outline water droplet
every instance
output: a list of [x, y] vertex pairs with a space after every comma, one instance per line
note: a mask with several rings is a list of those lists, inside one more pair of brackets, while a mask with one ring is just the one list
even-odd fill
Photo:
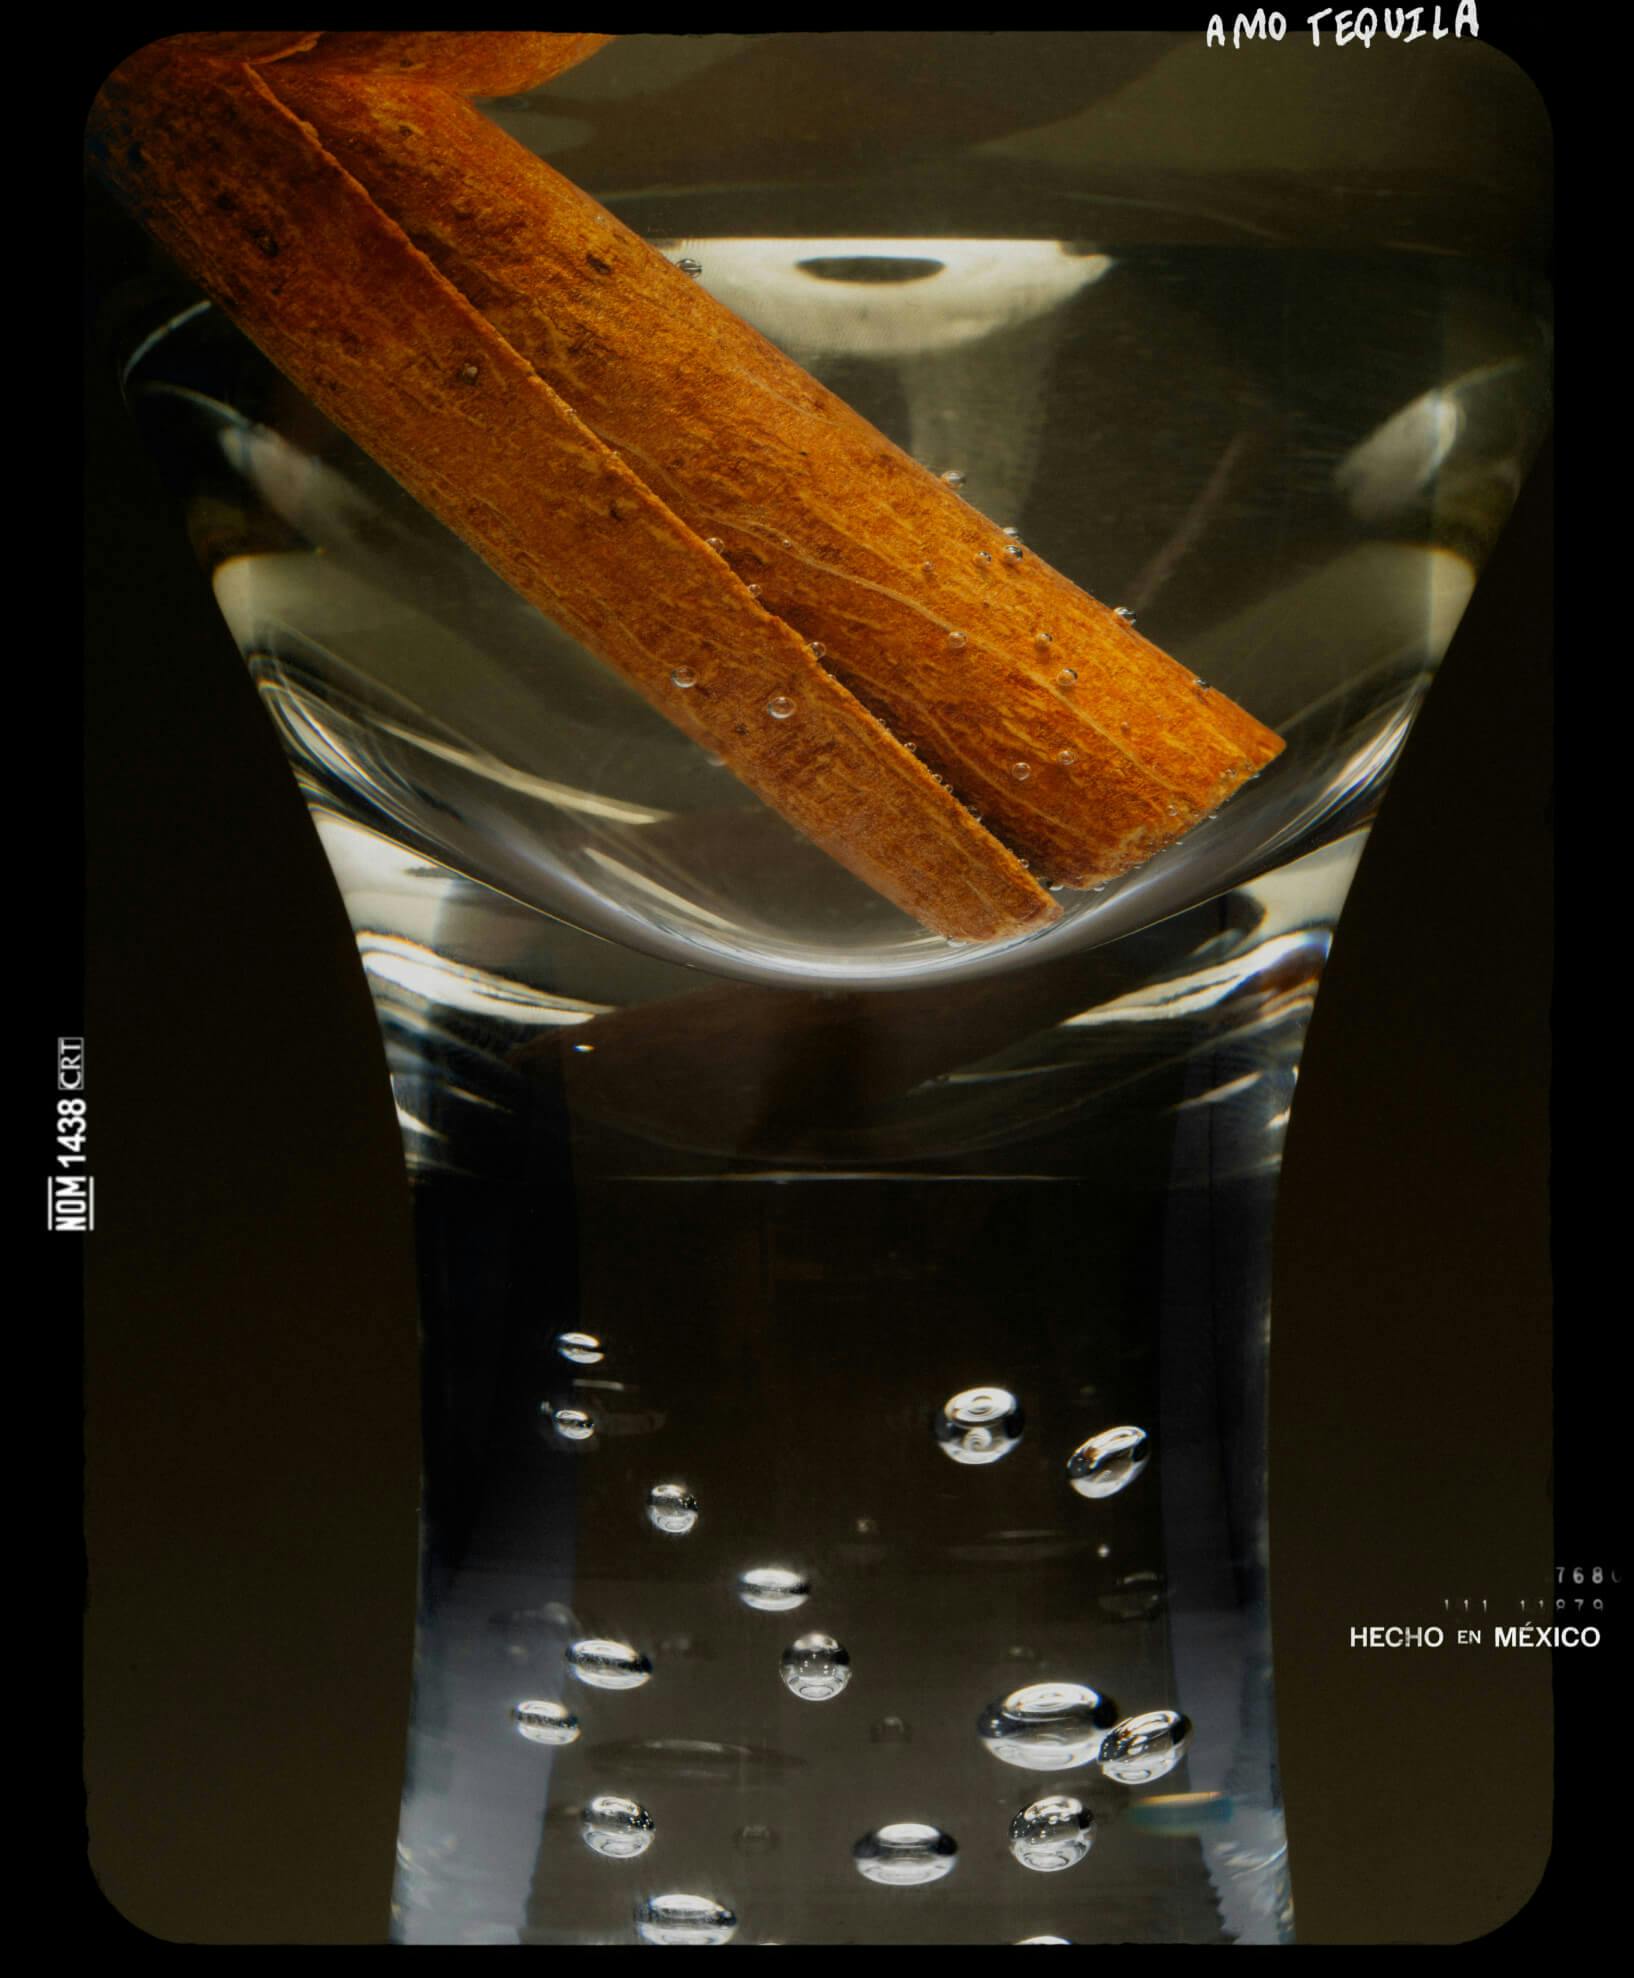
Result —
[[1040, 630], [1034, 634], [1034, 644], [1040, 648], [1046, 648], [1053, 643], [1052, 636], [1048, 631]]
[[1002, 534], [1007, 538], [1014, 540], [1020, 540], [1020, 533], [1019, 529], [1013, 526], [1005, 526], [1002, 530]]
[[604, 1352], [598, 1336], [587, 1332], [565, 1331], [556, 1335], [554, 1342], [557, 1351], [563, 1359], [579, 1365], [597, 1365], [604, 1359]]
[[766, 712], [775, 720], [783, 721], [789, 718], [796, 712], [796, 705], [793, 699], [787, 695], [779, 693], [770, 698], [766, 704]]
[[1096, 1556], [1101, 1559], [1106, 1559], [1111, 1557], [1111, 1549], [1110, 1545], [1103, 1542], [1096, 1547]]
[[1035, 1771], [1066, 1771], [1095, 1762], [1108, 1733], [1119, 1719], [1115, 1703], [1083, 1684], [1055, 1682], [1026, 1686], [987, 1708], [978, 1721], [978, 1735], [990, 1753], [1004, 1763]]
[[1128, 607], [1120, 605], [1114, 608], [1114, 614], [1132, 626], [1137, 622], [1135, 612]]
[[701, 275], [703, 271], [701, 264], [691, 257], [681, 257], [676, 264], [681, 271], [689, 276], [696, 277]]
[[978, 563], [989, 564], [993, 561], [991, 554], [986, 551], [981, 551], [976, 553], [975, 559]]
[[907, 741], [903, 745], [906, 751], [912, 754], [918, 754], [918, 746], [915, 742]]
[[751, 596], [757, 599], [762, 595], [762, 587], [757, 583], [749, 583], [746, 588]]
[[1068, 667], [1061, 670], [1057, 677], [1059, 686], [1068, 687], [1076, 683], [1078, 676], [1076, 669]]
[[731, 1909], [711, 1898], [677, 1893], [652, 1897], [639, 1904], [635, 1913], [636, 1934], [645, 1942], [652, 1944], [722, 1944], [730, 1942], [738, 1927], [737, 1917]]
[[527, 1700], [513, 1706], [512, 1716], [521, 1735], [533, 1742], [550, 1745], [564, 1745], [576, 1741], [580, 1735], [580, 1725], [577, 1716], [565, 1706], [551, 1701]]
[[952, 1461], [966, 1466], [987, 1465], [999, 1460], [1018, 1444], [1025, 1421], [1016, 1395], [1001, 1387], [985, 1386], [955, 1393], [944, 1405], [933, 1426], [939, 1446]]
[[695, 671], [686, 665], [674, 669], [670, 676], [672, 684], [679, 689], [689, 689], [695, 686], [698, 677]]
[[696, 1499], [684, 1485], [677, 1483], [661, 1483], [652, 1487], [648, 1496], [647, 1511], [650, 1522], [661, 1532], [672, 1535], [685, 1535], [697, 1525], [699, 1512]]
[[949, 647], [956, 650], [963, 649], [967, 643], [966, 635], [961, 631], [949, 631], [947, 638], [947, 643]]
[[962, 487], [965, 483], [965, 475], [957, 470], [947, 470], [942, 476], [944, 483], [954, 488]]
[[471, 361], [461, 365], [458, 375], [461, 382], [469, 385], [477, 382], [480, 376], [480, 367]]
[[955, 1866], [958, 1846], [951, 1836], [935, 1826], [917, 1822], [897, 1822], [873, 1830], [854, 1845], [853, 1856], [858, 1871], [871, 1882], [888, 1887], [922, 1886], [945, 1878]]
[[809, 648], [814, 658], [821, 660], [826, 657], [826, 647], [820, 642], [812, 641]]
[[911, 1729], [903, 1719], [894, 1715], [886, 1715], [870, 1727], [870, 1741], [876, 1743], [910, 1743], [912, 1736]]
[[1017, 562], [1024, 560], [1025, 551], [1021, 545], [1013, 543], [1006, 548], [1004, 553], [1007, 559]]
[[1018, 781], [1025, 781], [1029, 779], [1031, 774], [1031, 766], [1025, 762], [1017, 762], [1011, 765], [1011, 776]]
[[592, 1687], [609, 1690], [631, 1689], [642, 1686], [651, 1678], [652, 1666], [648, 1658], [629, 1645], [612, 1640], [596, 1638], [577, 1641], [566, 1652], [567, 1665], [579, 1679]]
[[1119, 722], [1120, 731], [1125, 735], [1129, 735], [1131, 732], [1130, 722], [1124, 721]]
[[571, 1047], [576, 1054], [593, 1054], [596, 1048], [593, 1044], [580, 1042]]
[[929, 575], [934, 575], [935, 571], [935, 564], [931, 561], [927, 560], [922, 562], [921, 568], [923, 573]]
[[1069, 767], [1075, 764], [1078, 759], [1076, 751], [1070, 748], [1065, 748], [1058, 752], [1055, 759], [1058, 764], [1064, 767]]
[[712, 534], [704, 539], [707, 547], [719, 554], [724, 555], [725, 549], [724, 540]]
[[857, 1535], [864, 1537], [877, 1536], [879, 1529], [877, 1521], [870, 1516], [863, 1515], [854, 1520], [854, 1530]]
[[740, 1852], [751, 1854], [766, 1854], [776, 1851], [778, 1843], [777, 1835], [773, 1829], [761, 1823], [750, 1823], [738, 1829], [733, 1838], [734, 1844]]
[[792, 540], [787, 538], [781, 538], [780, 543], [781, 547], [786, 550], [791, 550], [793, 546]]
[[1151, 1439], [1142, 1428], [1125, 1425], [1103, 1431], [1083, 1442], [1068, 1459], [1067, 1476], [1075, 1492], [1087, 1498], [1098, 1499], [1113, 1496], [1131, 1484], [1145, 1467], [1151, 1456]]
[[1083, 1860], [1090, 1851], [1094, 1837], [1093, 1816], [1080, 1800], [1067, 1796], [1049, 1796], [1030, 1805], [1010, 1822], [1009, 1835], [1012, 1856], [1026, 1868], [1039, 1872], [1055, 1872], [1068, 1868]]
[[1103, 1774], [1123, 1784], [1141, 1784], [1164, 1776], [1180, 1764], [1190, 1742], [1192, 1726], [1180, 1712], [1160, 1708], [1118, 1722], [1106, 1738], [1099, 1757]]
[[646, 1809], [633, 1799], [608, 1794], [595, 1797], [584, 1807], [581, 1823], [582, 1838], [593, 1853], [608, 1859], [630, 1859], [643, 1854], [655, 1838], [655, 1823]]
[[809, 1633], [799, 1638], [783, 1652], [780, 1675], [787, 1688], [798, 1698], [809, 1701], [829, 1700], [839, 1695], [849, 1683], [852, 1674], [848, 1652], [832, 1637], [821, 1633]]
[[1192, 687], [1201, 698], [1207, 696], [1212, 690], [1209, 684], [1200, 677], [1194, 676], [1191, 682]]
[[596, 1432], [593, 1418], [584, 1410], [566, 1407], [553, 1409], [552, 1424], [557, 1434], [566, 1440], [576, 1443], [590, 1442]]
[[1017, 1941], [1023, 1945], [1069, 1945], [1076, 1941], [1056, 1936], [1043, 1935]]
[[738, 1579], [739, 1599], [753, 1610], [767, 1612], [786, 1612], [802, 1606], [810, 1594], [810, 1582], [806, 1575], [792, 1570], [775, 1567], [761, 1567], [745, 1570]]

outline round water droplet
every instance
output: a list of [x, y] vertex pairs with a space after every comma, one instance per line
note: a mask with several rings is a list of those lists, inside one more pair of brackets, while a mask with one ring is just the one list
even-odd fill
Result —
[[599, 1338], [594, 1334], [578, 1331], [563, 1331], [555, 1336], [554, 1345], [561, 1357], [575, 1364], [590, 1365], [599, 1364], [605, 1356]]
[[1114, 614], [1132, 626], [1137, 622], [1135, 612], [1128, 607], [1120, 605], [1114, 608]]
[[986, 551], [981, 551], [976, 553], [975, 559], [978, 563], [989, 564], [993, 561], [991, 554]]
[[1004, 554], [1008, 560], [1019, 562], [1024, 560], [1025, 552], [1021, 544], [1013, 543], [1006, 548]]
[[1017, 1941], [1023, 1945], [1041, 1944], [1058, 1945], [1069, 1945], [1076, 1941], [1056, 1936], [1043, 1935]]
[[719, 554], [725, 554], [725, 545], [723, 539], [712, 535], [704, 539], [707, 547]]
[[798, 1698], [809, 1701], [829, 1700], [839, 1695], [849, 1683], [852, 1674], [848, 1652], [832, 1637], [821, 1633], [809, 1633], [799, 1638], [783, 1652], [780, 1674], [786, 1687]]
[[672, 684], [679, 689], [689, 689], [696, 685], [698, 676], [694, 670], [686, 665], [673, 669], [670, 676]]
[[1057, 677], [1058, 684], [1064, 687], [1068, 687], [1076, 683], [1078, 676], [1076, 669], [1068, 667], [1061, 670]]
[[679, 1893], [655, 1896], [639, 1904], [635, 1913], [636, 1934], [649, 1944], [724, 1944], [730, 1942], [738, 1929], [737, 1917], [731, 1909], [711, 1898]]
[[958, 1846], [951, 1836], [936, 1826], [917, 1822], [897, 1822], [873, 1830], [854, 1845], [853, 1857], [858, 1870], [869, 1881], [887, 1887], [918, 1887], [941, 1880], [954, 1869]]
[[756, 1611], [771, 1612], [791, 1611], [803, 1605], [810, 1595], [810, 1582], [806, 1575], [789, 1569], [773, 1567], [760, 1567], [747, 1570], [740, 1575], [738, 1583], [739, 1597], [743, 1604]]
[[956, 650], [963, 649], [967, 643], [966, 635], [961, 631], [954, 630], [947, 634], [947, 643], [949, 647]]
[[921, 568], [923, 573], [929, 575], [933, 575], [935, 571], [935, 564], [931, 561], [927, 560], [922, 562]]
[[762, 593], [762, 587], [757, 583], [749, 583], [746, 587], [750, 595], [758, 600]]
[[543, 1700], [527, 1700], [513, 1706], [512, 1716], [521, 1735], [530, 1741], [550, 1745], [564, 1745], [576, 1741], [580, 1735], [580, 1725], [577, 1716], [563, 1704]]
[[633, 1799], [608, 1794], [595, 1797], [584, 1808], [581, 1821], [582, 1838], [593, 1853], [607, 1859], [631, 1859], [645, 1852], [655, 1838], [655, 1823], [646, 1809]]
[[652, 1666], [648, 1658], [629, 1645], [608, 1639], [595, 1638], [577, 1641], [566, 1652], [567, 1665], [579, 1679], [591, 1687], [608, 1690], [623, 1690], [642, 1686], [651, 1678]]
[[682, 272], [694, 277], [700, 276], [703, 271], [701, 264], [691, 257], [681, 257], [676, 264]]
[[990, 1705], [978, 1720], [978, 1734], [991, 1755], [1008, 1764], [1033, 1771], [1067, 1771], [1095, 1762], [1108, 1733], [1119, 1719], [1114, 1702], [1084, 1684], [1055, 1682], [1027, 1686]]
[[1067, 1460], [1067, 1477], [1074, 1491], [1085, 1498], [1100, 1499], [1116, 1495], [1136, 1479], [1146, 1467], [1151, 1455], [1151, 1438], [1140, 1428], [1126, 1424], [1100, 1432], [1083, 1442]]
[[816, 659], [821, 660], [826, 657], [826, 647], [818, 641], [812, 641], [809, 648], [812, 654]]
[[1142, 1784], [1165, 1776], [1181, 1762], [1191, 1739], [1191, 1724], [1180, 1712], [1160, 1708], [1117, 1722], [1106, 1739], [1099, 1756], [1104, 1775], [1126, 1785]]
[[697, 1502], [693, 1494], [681, 1483], [661, 1483], [652, 1487], [648, 1495], [647, 1512], [649, 1520], [657, 1530], [670, 1535], [685, 1535], [695, 1528], [699, 1515]]
[[951, 487], [957, 488], [963, 486], [965, 482], [965, 477], [963, 473], [957, 470], [947, 470], [941, 477], [945, 483]]
[[1014, 540], [1020, 540], [1020, 533], [1019, 529], [1013, 526], [1005, 526], [1002, 530], [1002, 534], [1007, 538]]
[[886, 1715], [870, 1727], [869, 1737], [871, 1742], [883, 1744], [903, 1744], [911, 1742], [912, 1734], [908, 1724], [897, 1715]]
[[1045, 648], [1053, 643], [1052, 636], [1048, 631], [1040, 630], [1034, 634], [1034, 644], [1040, 648]]
[[787, 720], [796, 712], [796, 705], [793, 699], [785, 694], [778, 694], [771, 697], [766, 704], [766, 712], [775, 720]]
[[1080, 1800], [1067, 1796], [1050, 1796], [1033, 1803], [1011, 1821], [1009, 1832], [1011, 1854], [1021, 1865], [1037, 1872], [1056, 1872], [1075, 1865], [1087, 1856], [1093, 1843], [1093, 1816]]
[[949, 1459], [964, 1466], [982, 1466], [998, 1461], [1017, 1445], [1023, 1431], [1024, 1417], [1016, 1396], [1002, 1387], [986, 1386], [958, 1392], [946, 1402], [933, 1424], [937, 1442]]
[[1017, 762], [1011, 765], [1011, 776], [1018, 781], [1025, 781], [1029, 779], [1031, 774], [1031, 766], [1025, 762]]
[[777, 1851], [778, 1837], [773, 1829], [761, 1823], [752, 1823], [739, 1828], [733, 1837], [734, 1845], [740, 1852], [758, 1855]]
[[1058, 752], [1055, 759], [1058, 764], [1064, 767], [1070, 767], [1076, 763], [1078, 759], [1077, 752], [1069, 747]]
[[1200, 697], [1206, 696], [1212, 691], [1210, 685], [1200, 677], [1194, 676], [1191, 682], [1192, 687]]
[[552, 1416], [552, 1423], [557, 1435], [568, 1441], [581, 1444], [590, 1441], [595, 1433], [595, 1424], [593, 1419], [585, 1410], [569, 1407], [554, 1409]]

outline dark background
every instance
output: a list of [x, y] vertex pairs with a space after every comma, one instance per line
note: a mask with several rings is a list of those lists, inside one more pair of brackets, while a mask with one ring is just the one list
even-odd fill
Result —
[[[87, 1244], [85, 1765], [91, 1864], [106, 1898], [141, 1930], [179, 1942], [382, 1942], [386, 1931], [414, 1605], [417, 1427], [407, 1201], [377, 1036], [343, 912], [272, 732], [104, 368], [87, 370], [86, 1037], [98, 1230]], [[1518, 1600], [1553, 1602], [1548, 1109], [1552, 967], [1552, 465], [1540, 461], [1411, 738], [1350, 899], [1314, 1022], [1290, 1134], [1277, 1246], [1271, 1489], [1278, 1692], [1300, 1938], [1308, 1942], [1461, 1942], [1495, 1928], [1527, 1902], [1549, 1853], [1552, 1815], [1550, 1658], [1532, 1651], [1352, 1651], [1352, 1624], [1442, 1622], [1448, 1600], [1514, 1619]], [[1564, 1535], [1563, 1563], [1594, 1564], [1582, 1524]]]

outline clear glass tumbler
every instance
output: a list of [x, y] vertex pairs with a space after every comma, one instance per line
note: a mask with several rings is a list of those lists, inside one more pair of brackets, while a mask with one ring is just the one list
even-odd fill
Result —
[[1308, 47], [1219, 53], [1178, 35], [634, 36], [496, 116], [937, 472], [962, 474], [965, 497], [1285, 736], [1286, 754], [1184, 842], [1020, 943], [958, 948], [927, 934], [833, 865], [498, 579], [332, 427], [211, 306], [179, 290], [149, 307], [124, 369], [128, 403], [186, 504], [194, 541], [319, 827], [375, 1002], [413, 1190], [423, 1366], [423, 1574], [393, 1930], [401, 1943], [1280, 1942], [1292, 1934], [1268, 1625], [1265, 1455], [1270, 1246], [1279, 1164], [1305, 1031], [1337, 916], [1398, 749], [1547, 425], [1549, 329], [1538, 216], [1547, 129], [1529, 84], [1486, 48], [1381, 44], [1339, 84]]

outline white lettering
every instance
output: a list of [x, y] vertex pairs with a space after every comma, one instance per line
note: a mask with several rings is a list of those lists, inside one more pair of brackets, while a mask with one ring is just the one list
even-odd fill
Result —
[[1222, 15], [1215, 15], [1210, 17], [1206, 33], [1205, 41], [1206, 45], [1214, 45], [1217, 40], [1222, 47], [1226, 39]]
[[1330, 15], [1334, 11], [1330, 8], [1325, 8], [1307, 18], [1312, 31], [1313, 45], [1320, 46], [1320, 33], [1319, 22]]

